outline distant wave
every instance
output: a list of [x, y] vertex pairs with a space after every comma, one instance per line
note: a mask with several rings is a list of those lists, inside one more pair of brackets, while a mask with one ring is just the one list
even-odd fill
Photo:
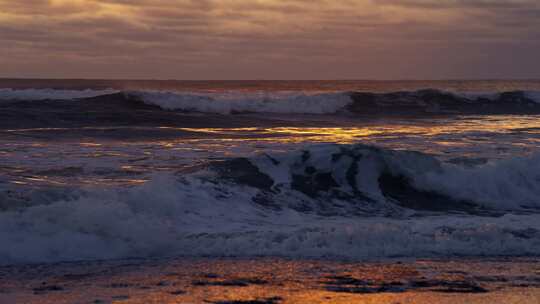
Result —
[[51, 100], [71, 100], [76, 99], [94, 97], [116, 93], [119, 91], [113, 89], [101, 90], [94, 90], [90, 89], [82, 90], [68, 90], [46, 89], [13, 89], [5, 88], [0, 90], [0, 100], [13, 100], [28, 101]]
[[[106, 189], [62, 190], [68, 192], [56, 201], [26, 202], [26, 207], [0, 211], [0, 263], [37, 262], [177, 255], [194, 256], [266, 256], [352, 258], [356, 259], [404, 256], [425, 257], [523, 255], [540, 255], [540, 223], [537, 211], [540, 206], [540, 155], [524, 158], [517, 158], [471, 167], [447, 164], [422, 153], [390, 150], [364, 145], [317, 145], [307, 149], [286, 153], [265, 154], [251, 158], [239, 158], [213, 162], [194, 171], [170, 175], [155, 175], [151, 181], [141, 186]], [[12, 191], [0, 195], [16, 196]]]
[[128, 102], [141, 103], [159, 107], [163, 110], [220, 114], [259, 113], [302, 114], [326, 114], [347, 113], [370, 114], [401, 114], [405, 113], [418, 114], [424, 113], [457, 114], [501, 114], [540, 113], [540, 91], [487, 92], [483, 93], [473, 92], [449, 92], [431, 89], [388, 93], [354, 92], [321, 93], [291, 92], [245, 92], [237, 91], [217, 93], [143, 91], [89, 90], [68, 90], [34, 89], [20, 90], [0, 89], [0, 101], [88, 101], [97, 101], [101, 98], [110, 102], [113, 94], [116, 100], [124, 104]]
[[190, 94], [151, 92], [135, 92], [125, 93], [131, 98], [138, 99], [148, 104], [156, 105], [168, 110], [178, 110], [190, 112], [195, 112], [229, 114], [249, 112], [256, 113], [290, 113], [313, 114], [333, 114], [341, 112], [368, 113], [388, 111], [412, 112], [451, 113], [482, 111], [509, 111], [530, 110], [530, 108], [540, 108], [540, 92], [530, 91], [523, 91], [492, 93], [455, 93], [436, 90], [420, 90], [420, 91], [385, 93], [353, 92], [346, 92], [319, 94], [286, 93], [278, 94], [230, 94], [226, 95]]
[[127, 92], [127, 96], [141, 100], [146, 103], [159, 106], [164, 109], [171, 110], [178, 110], [190, 112], [217, 113], [222, 114], [245, 113], [281, 113], [285, 114], [289, 113], [310, 114], [332, 114], [344, 109], [348, 105], [352, 102], [349, 94], [345, 93], [308, 94], [298, 93], [248, 94], [244, 93], [214, 94], [189, 94], [154, 92]]

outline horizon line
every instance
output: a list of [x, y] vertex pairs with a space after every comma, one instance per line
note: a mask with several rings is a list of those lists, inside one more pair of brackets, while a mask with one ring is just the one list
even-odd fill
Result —
[[37, 77], [0, 77], [0, 81], [16, 81], [20, 80], [25, 81], [47, 80], [58, 81], [66, 80], [73, 81], [153, 81], [204, 82], [256, 82], [289, 81], [293, 82], [330, 81], [360, 81], [383, 82], [411, 82], [434, 81], [540, 81], [540, 78], [446, 78], [424, 79], [359, 79], [347, 78], [325, 79], [177, 79], [155, 78], [95, 78], [91, 77], [87, 78], [83, 77], [68, 77], [64, 78], [56, 77], [47, 78]]

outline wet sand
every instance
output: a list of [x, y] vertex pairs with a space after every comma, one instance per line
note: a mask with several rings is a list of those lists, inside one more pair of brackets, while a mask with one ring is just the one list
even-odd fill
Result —
[[180, 258], [161, 260], [133, 260], [67, 263], [0, 267], [0, 303], [220, 303], [256, 304], [293, 303], [523, 303], [540, 303], [540, 266], [538, 258], [463, 259], [441, 260], [395, 260], [383, 262], [360, 262], [272, 259], [231, 259]]

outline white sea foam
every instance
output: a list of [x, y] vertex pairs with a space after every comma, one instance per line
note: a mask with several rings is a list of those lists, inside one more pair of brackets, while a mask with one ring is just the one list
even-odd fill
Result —
[[[218, 180], [212, 171], [201, 171], [182, 178], [167, 174], [155, 175], [151, 181], [141, 186], [104, 189], [86, 189], [80, 195], [15, 211], [0, 212], [0, 263], [48, 262], [74, 260], [161, 256], [251, 256], [330, 257], [364, 259], [401, 256], [410, 257], [435, 257], [459, 255], [540, 255], [540, 215], [507, 215], [500, 217], [460, 216], [445, 214], [434, 216], [393, 218], [374, 216], [321, 216], [313, 212], [297, 211], [290, 208], [268, 208], [253, 202], [252, 198], [258, 193], [257, 189]], [[359, 189], [374, 198], [384, 199], [376, 182], [381, 170], [389, 166], [395, 173], [408, 175], [421, 188], [440, 191], [450, 196], [481, 201], [491, 208], [520, 209], [523, 204], [538, 206], [538, 165], [540, 156], [522, 158], [466, 169], [439, 163], [434, 159], [418, 153], [381, 150], [359, 145], [358, 151], [371, 151], [360, 158], [356, 182]], [[301, 158], [306, 159], [304, 152], [286, 153], [252, 160], [262, 171], [270, 175], [274, 181], [274, 189], [286, 193], [283, 188], [291, 182], [291, 175], [304, 169], [300, 166], [315, 166], [316, 170], [329, 171], [344, 189], [345, 171], [352, 160], [349, 151], [337, 161], [331, 156], [348, 146], [322, 145], [310, 149], [310, 159], [303, 164]], [[309, 198], [288, 196], [282, 198], [293, 200], [299, 198], [305, 202]], [[328, 204], [341, 204], [336, 200], [328, 200]]]
[[465, 199], [484, 204], [484, 205], [497, 208], [517, 209], [521, 206], [528, 207], [540, 208], [540, 154], [535, 154], [528, 157], [517, 157], [483, 165], [471, 168], [448, 164], [444, 164], [440, 170], [431, 170], [415, 176], [415, 182], [419, 187], [444, 193], [460, 199]]
[[126, 94], [143, 100], [145, 103], [159, 106], [164, 109], [172, 110], [191, 111], [210, 113], [229, 114], [239, 112], [293, 113], [316, 114], [327, 114], [336, 113], [352, 102], [351, 98], [345, 93], [306, 94], [298, 93], [243, 93], [239, 92], [215, 94], [158, 92], [150, 92], [131, 92]]
[[73, 99], [95, 97], [97, 96], [110, 94], [118, 92], [117, 90], [108, 89], [106, 90], [94, 90], [90, 89], [82, 90], [69, 90], [47, 89], [13, 89], [0, 89], [0, 100], [69, 100]]
[[5, 212], [0, 214], [0, 263], [48, 262], [74, 260], [159, 256], [261, 256], [373, 258], [401, 256], [430, 257], [460, 255], [540, 255], [540, 222], [537, 215], [522, 216], [508, 215], [498, 218], [468, 217], [431, 217], [406, 219], [372, 218], [323, 218], [290, 210], [272, 211], [246, 202], [251, 190], [244, 188], [230, 188], [233, 193], [216, 200], [217, 190], [210, 184], [195, 182], [189, 185], [176, 182], [172, 176], [162, 176], [139, 188], [125, 189], [119, 192], [94, 192], [75, 201], [62, 201], [48, 205], [31, 207], [22, 212]]

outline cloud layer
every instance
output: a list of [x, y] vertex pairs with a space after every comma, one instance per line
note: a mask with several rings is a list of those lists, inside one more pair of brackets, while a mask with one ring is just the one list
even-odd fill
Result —
[[0, 77], [52, 77], [206, 79], [323, 79], [350, 78], [359, 79], [434, 78], [540, 78], [540, 3], [535, 0], [271, 0], [28, 0], [22, 1], [0, 0]]

